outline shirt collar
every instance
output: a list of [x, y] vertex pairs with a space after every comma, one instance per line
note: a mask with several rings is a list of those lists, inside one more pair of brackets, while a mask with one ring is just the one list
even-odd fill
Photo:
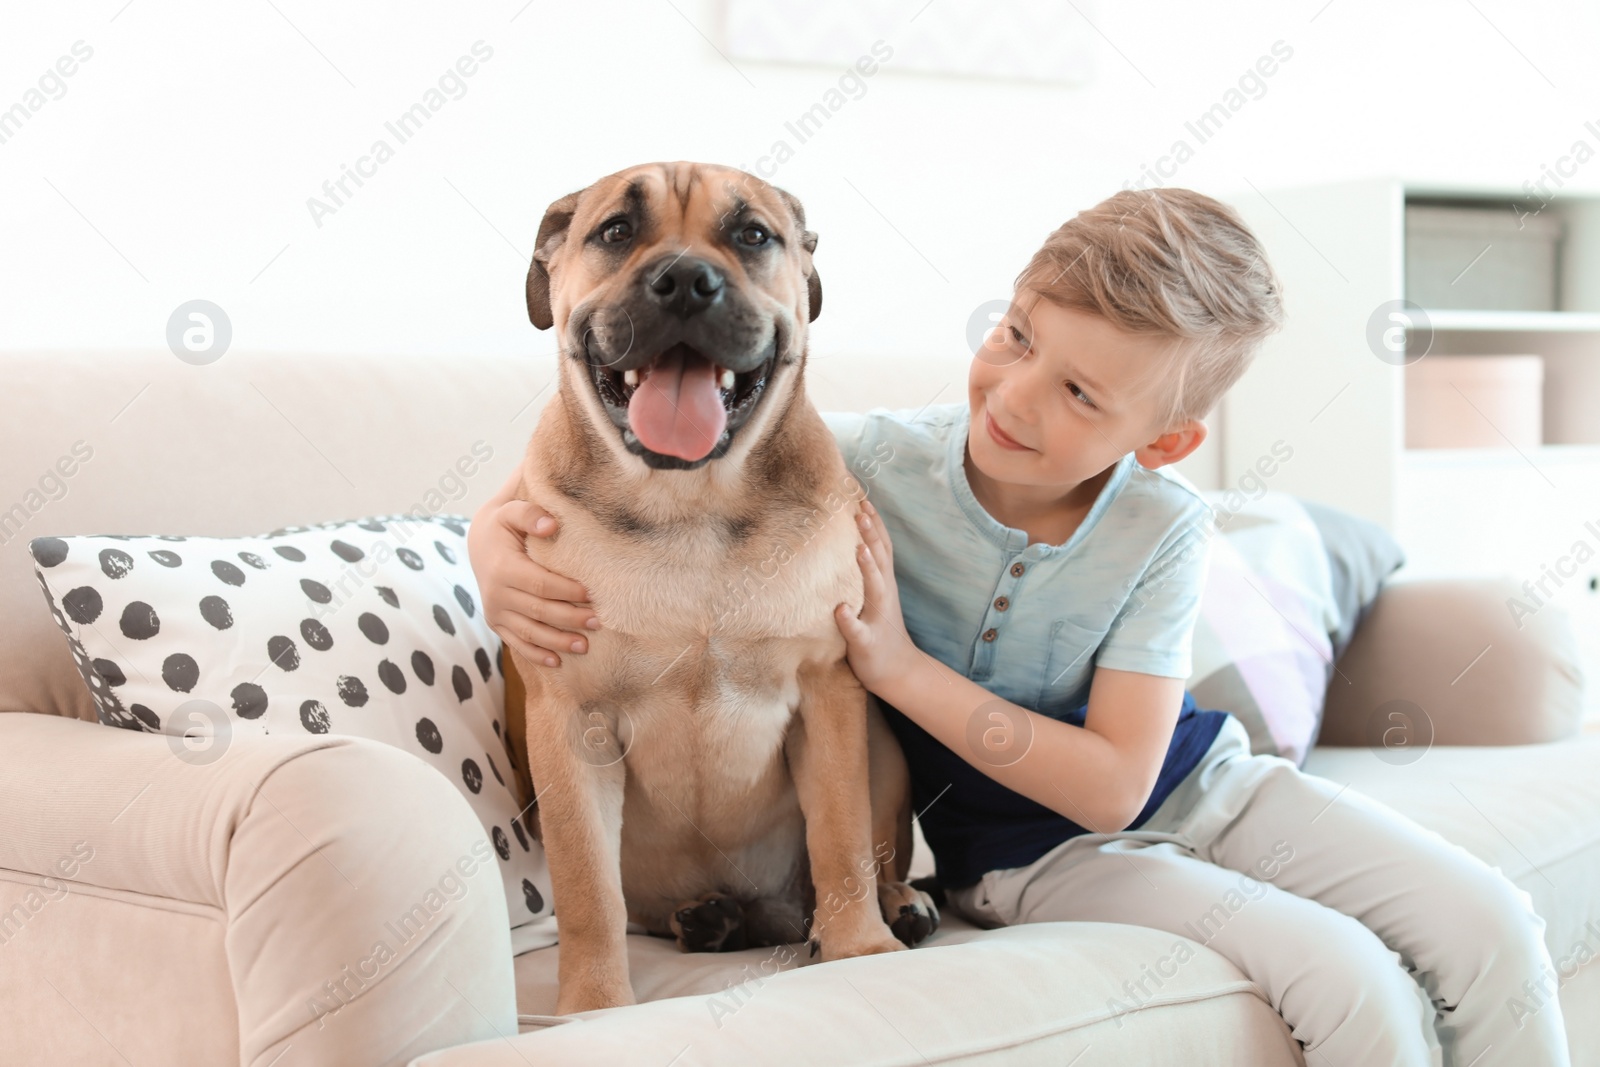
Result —
[[948, 481], [955, 499], [973, 527], [1007, 553], [1042, 558], [1057, 553], [1070, 551], [1088, 535], [1130, 476], [1136, 460], [1132, 451], [1121, 457], [1091, 508], [1067, 542], [1061, 545], [1051, 545], [1041, 542], [1030, 544], [1027, 532], [1004, 525], [987, 512], [974, 496], [966, 474], [964, 462], [970, 429], [971, 413], [969, 404], [961, 403], [953, 421], [947, 448]]

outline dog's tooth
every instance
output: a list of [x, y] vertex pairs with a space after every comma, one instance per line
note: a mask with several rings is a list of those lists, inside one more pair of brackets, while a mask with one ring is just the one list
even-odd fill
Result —
[[731, 391], [734, 387], [735, 383], [735, 373], [732, 369], [724, 368], [720, 378], [720, 384], [723, 389]]
[[637, 369], [628, 369], [624, 375], [624, 381], [627, 386], [635, 388], [638, 384], [638, 373]]

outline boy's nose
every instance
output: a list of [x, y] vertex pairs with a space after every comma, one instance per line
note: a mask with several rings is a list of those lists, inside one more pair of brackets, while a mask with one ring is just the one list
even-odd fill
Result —
[[1048, 382], [1039, 380], [1032, 368], [1018, 367], [1012, 369], [998, 385], [995, 392], [1003, 408], [1002, 414], [1009, 414], [1012, 425], [1031, 423], [1029, 413], [1030, 399], [1041, 395], [1040, 390], [1049, 388]]

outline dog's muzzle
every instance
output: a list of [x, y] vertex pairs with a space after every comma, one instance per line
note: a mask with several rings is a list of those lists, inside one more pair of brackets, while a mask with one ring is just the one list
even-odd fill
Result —
[[657, 469], [694, 469], [725, 454], [737, 432], [756, 409], [774, 371], [781, 346], [780, 328], [743, 303], [714, 264], [681, 254], [643, 269], [630, 302], [593, 309], [582, 326], [583, 354], [596, 393], [627, 448]]

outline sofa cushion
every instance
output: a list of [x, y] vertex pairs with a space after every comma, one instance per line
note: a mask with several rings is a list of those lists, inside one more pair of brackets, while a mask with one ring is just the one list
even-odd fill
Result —
[[[1587, 735], [1573, 741], [1503, 747], [1434, 747], [1411, 753], [1400, 763], [1385, 748], [1316, 748], [1304, 769], [1374, 797], [1496, 867], [1531, 896], [1536, 911], [1546, 921], [1545, 942], [1561, 975], [1562, 991], [1581, 974], [1600, 970], [1600, 828], [1600, 777], [1593, 772], [1600, 759], [1600, 735]], [[1584, 1003], [1582, 1023], [1594, 1038], [1592, 1055], [1579, 1060], [1576, 1040], [1572, 1043], [1576, 1062], [1600, 1062], [1600, 1017], [1591, 998]], [[1569, 1035], [1578, 1020], [1568, 1015]]]
[[484, 860], [497, 852], [513, 926], [549, 917], [552, 895], [541, 845], [532, 835], [513, 769], [516, 762], [502, 722], [505, 691], [497, 638], [482, 618], [466, 548], [464, 517], [386, 516], [281, 529], [255, 538], [108, 535], [34, 538], [30, 546], [46, 599], [106, 726], [168, 734], [176, 757], [197, 764], [219, 760], [229, 744], [270, 735], [352, 734], [406, 749], [441, 773], [461, 793], [485, 826]]
[[[1086, 1043], [1096, 1044], [1095, 1061], [1186, 1064], [1301, 1062], [1296, 1048], [1281, 1052], [1266, 1039], [1265, 1021], [1230, 997], [1232, 968], [1203, 947], [1150, 1004], [1118, 1026], [1113, 1001], [1128, 1002], [1120, 982], [1139, 978], [1169, 951], [1162, 934], [1137, 927], [1082, 923], [1044, 923], [980, 932], [953, 911], [946, 911], [940, 930], [914, 952], [872, 958], [885, 973], [905, 966], [909, 979], [857, 975], [861, 960], [819, 965], [772, 948], [709, 956], [682, 956], [670, 942], [638, 935], [628, 937], [631, 973], [640, 1005], [561, 1020], [553, 1016], [559, 948], [541, 949], [516, 958], [521, 1036], [505, 1042], [482, 1042], [419, 1058], [418, 1067], [483, 1067], [550, 1062], [623, 1063], [655, 1057], [667, 1063], [687, 1045], [700, 1063], [787, 1062], [918, 1063], [925, 1062], [1070, 1063]], [[1578, 741], [1507, 748], [1433, 748], [1415, 763], [1395, 764], [1372, 750], [1316, 748], [1305, 768], [1377, 798], [1498, 867], [1530, 896], [1546, 924], [1545, 938], [1555, 964], [1575, 1067], [1600, 1063], [1600, 897], [1600, 780], [1591, 771], [1600, 756], [1600, 735]], [[816, 1035], [820, 1043], [761, 1051], [752, 1045], [777, 1032]], [[901, 989], [962, 989], [959, 1011], [934, 998], [904, 998]], [[942, 956], [953, 944], [976, 949], [945, 985]], [[1033, 969], [1035, 951], [1055, 961], [1055, 968]], [[840, 1033], [854, 1049], [826, 1047]], [[791, 985], [796, 967], [813, 985]], [[806, 1022], [827, 1017], [826, 1034]], [[1181, 1015], [1184, 1002], [1204, 1010]]]
[[[981, 931], [953, 914], [934, 936], [914, 950], [830, 962], [810, 961], [793, 946], [685, 957], [669, 941], [635, 934], [628, 937], [631, 975], [640, 1004], [553, 1018], [559, 946], [517, 957], [518, 1009], [527, 1033], [431, 1053], [411, 1061], [414, 1067], [488, 1067], [492, 1065], [690, 1063], [713, 1065], [850, 1063], [862, 1065], [987, 1064], [1069, 1064], [1093, 1047], [1087, 1062], [1165, 1064], [1201, 1067], [1247, 1063], [1268, 1067], [1303, 1063], [1296, 1043], [1257, 989], [1218, 954], [1173, 935], [1140, 927], [1091, 923], [1045, 923]], [[1178, 941], [1194, 951], [1179, 965], [1169, 965]], [[1134, 982], [1143, 982], [1149, 994], [1134, 1010]]]

